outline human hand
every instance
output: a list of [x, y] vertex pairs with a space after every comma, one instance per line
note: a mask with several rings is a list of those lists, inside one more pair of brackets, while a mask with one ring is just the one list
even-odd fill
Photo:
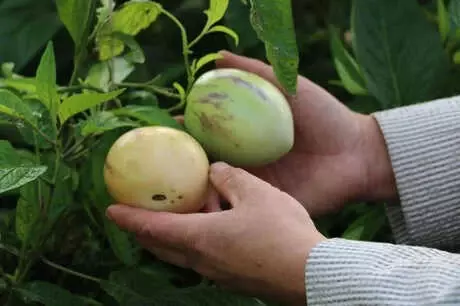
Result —
[[[384, 140], [376, 121], [370, 116], [353, 112], [322, 88], [303, 77], [298, 77], [298, 93], [294, 96], [287, 96], [293, 113], [295, 128], [295, 143], [293, 149], [286, 155], [275, 163], [262, 167], [245, 169], [293, 196], [304, 205], [312, 216], [330, 212], [341, 209], [344, 203], [356, 200], [384, 200], [391, 199], [397, 194], [392, 169]], [[235, 68], [255, 73], [281, 88], [270, 66], [260, 61], [226, 52], [220, 52], [225, 57], [217, 62], [217, 68]]]
[[306, 305], [305, 280], [305, 265], [309, 252], [316, 244], [325, 239], [316, 229], [307, 212], [294, 198], [243, 170], [231, 167], [223, 163], [211, 164], [210, 179], [214, 189], [230, 203], [233, 208], [223, 211], [217, 210], [207, 213], [185, 214], [159, 213], [123, 205], [115, 205], [108, 208], [106, 215], [123, 229], [134, 232], [142, 246], [149, 250], [160, 259], [185, 268], [192, 269], [228, 289], [263, 298], [272, 299], [291, 305]]

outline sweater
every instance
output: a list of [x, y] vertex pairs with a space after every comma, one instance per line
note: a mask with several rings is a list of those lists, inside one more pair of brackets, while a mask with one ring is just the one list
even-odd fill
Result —
[[349, 240], [334, 238], [320, 243], [310, 252], [305, 268], [306, 301], [308, 306], [325, 305], [418, 305], [460, 305], [460, 96], [457, 96], [386, 110], [372, 114], [380, 127], [387, 146], [395, 177], [398, 194], [398, 203], [386, 203], [387, 215], [396, 244]]

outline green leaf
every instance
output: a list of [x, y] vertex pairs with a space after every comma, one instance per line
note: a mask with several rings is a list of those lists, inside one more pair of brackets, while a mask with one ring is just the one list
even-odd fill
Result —
[[84, 46], [80, 46], [85, 40], [84, 38], [86, 30], [88, 26], [93, 0], [56, 0], [57, 9], [59, 14], [60, 19], [66, 27], [72, 38], [75, 44], [77, 50]]
[[295, 94], [297, 90], [297, 86], [299, 59], [294, 23], [292, 13], [292, 6], [290, 0], [276, 0], [272, 1], [260, 0], [250, 0], [251, 6], [251, 10], [250, 21], [260, 40], [264, 41], [267, 58], [272, 65], [275, 73], [280, 83], [289, 94]]
[[54, 151], [41, 155], [41, 160], [48, 168], [48, 170], [44, 177], [49, 181], [54, 183], [54, 191], [49, 202], [46, 203], [47, 211], [47, 221], [45, 226], [50, 228], [63, 212], [73, 204], [73, 179], [74, 171], [64, 163], [59, 155], [57, 159]]
[[37, 87], [37, 82], [35, 78], [21, 77], [19, 78], [11, 78], [0, 80], [0, 86], [4, 87], [8, 87], [12, 89], [18, 90], [19, 92], [30, 93], [36, 93]]
[[205, 27], [207, 29], [211, 27], [213, 25], [221, 20], [224, 16], [229, 4], [229, 0], [210, 0], [210, 4], [209, 9], [205, 10], [204, 12], [207, 16], [208, 18], [207, 23]]
[[154, 306], [158, 305], [167, 306], [212, 306], [216, 305], [223, 306], [260, 306], [261, 304], [255, 299], [248, 297], [241, 296], [216, 288], [210, 287], [200, 284], [196, 286], [181, 288], [174, 286], [174, 281], [182, 278], [179, 273], [174, 273], [172, 269], [168, 269], [158, 264], [156, 266], [148, 267], [142, 267], [135, 269], [128, 269], [112, 272], [108, 281], [102, 282], [102, 287], [105, 291], [116, 299], [120, 305], [137, 305]]
[[105, 162], [106, 155], [113, 144], [123, 133], [123, 128], [117, 130], [113, 130], [102, 135], [99, 143], [95, 148], [91, 150], [89, 160], [84, 166], [80, 173], [85, 173], [89, 180], [90, 184], [85, 188], [80, 191], [81, 195], [88, 199], [88, 202], [92, 204], [97, 211], [101, 220], [103, 221], [103, 225], [106, 236], [113, 252], [118, 259], [126, 265], [131, 266], [137, 263], [139, 259], [139, 250], [131, 238], [130, 234], [123, 231], [106, 217], [105, 211], [109, 205], [113, 204], [113, 200], [107, 191], [103, 175], [103, 169]]
[[196, 64], [193, 68], [194, 73], [195, 73], [201, 69], [202, 67], [211, 62], [220, 59], [224, 57], [221, 54], [217, 53], [212, 53], [204, 56], [199, 59]]
[[438, 23], [438, 26], [441, 37], [443, 42], [447, 39], [450, 29], [450, 22], [448, 13], [445, 5], [444, 0], [437, 0]]
[[124, 51], [125, 45], [123, 41], [113, 36], [113, 34], [118, 32], [132, 36], [136, 36], [141, 31], [149, 27], [158, 17], [162, 12], [162, 6], [155, 2], [148, 1], [144, 2], [131, 1], [126, 3], [118, 10], [113, 13], [109, 20], [105, 22], [97, 32], [96, 41], [97, 47], [99, 51], [99, 58], [103, 61], [119, 55]]
[[43, 305], [50, 306], [60, 306], [64, 305], [69, 306], [86, 306], [85, 300], [81, 297], [74, 295], [70, 292], [55, 284], [50, 283], [41, 281], [35, 281], [24, 284], [20, 287], [13, 289], [19, 293], [24, 300], [28, 302], [34, 302], [39, 303]]
[[35, 180], [43, 174], [47, 169], [47, 167], [39, 165], [34, 165], [27, 161], [22, 159], [18, 156], [16, 151], [9, 142], [0, 139], [0, 194], [23, 186]]
[[346, 49], [342, 42], [340, 38], [338, 29], [331, 25], [329, 28], [330, 32], [330, 43], [334, 64], [344, 86], [350, 94], [359, 95], [366, 94], [367, 92], [365, 88], [365, 82], [361, 72], [357, 64], [354, 59], [349, 53]]
[[[11, 117], [15, 119], [21, 120], [32, 126], [36, 129], [38, 129], [37, 124], [36, 118], [33, 113], [30, 107], [16, 95], [9, 91], [8, 90], [0, 89], [0, 112]], [[19, 125], [21, 127], [23, 126]]]
[[433, 99], [443, 95], [449, 76], [449, 59], [444, 51], [441, 36], [427, 19], [416, 1], [381, 0], [354, 0], [353, 5], [352, 30], [354, 39], [353, 44], [357, 60], [364, 74], [369, 92], [375, 96], [385, 108], [400, 106]]
[[449, 11], [450, 19], [452, 22], [455, 28], [460, 28], [460, 0], [450, 0], [449, 7]]
[[219, 25], [215, 26], [210, 29], [209, 29], [208, 33], [221, 32], [226, 34], [233, 38], [234, 41], [236, 46], [238, 46], [239, 42], [239, 37], [237, 33], [231, 29], [225, 26], [224, 26]]
[[60, 106], [59, 111], [59, 118], [62, 124], [71, 117], [82, 112], [98, 105], [104, 103], [113, 99], [117, 97], [124, 92], [124, 88], [119, 90], [114, 91], [107, 93], [87, 93], [77, 94], [69, 97], [64, 100]]
[[62, 26], [55, 9], [53, 0], [4, 0], [0, 2], [0, 62], [11, 62], [15, 63], [16, 69], [19, 70], [23, 69], [30, 61]]
[[114, 33], [113, 32], [113, 37], [120, 40], [121, 41], [127, 46], [131, 49], [131, 53], [125, 54], [124, 58], [131, 63], [143, 64], [145, 61], [145, 56], [142, 48], [137, 42], [134, 38], [133, 36], [128, 35], [118, 32]]
[[84, 83], [100, 89], [106, 92], [109, 91], [112, 82], [117, 83], [121, 83], [133, 72], [135, 68], [133, 64], [124, 57], [114, 57], [111, 61], [99, 62], [95, 64], [91, 67], [85, 80]]
[[[20, 188], [20, 195], [16, 207], [16, 219], [15, 224], [17, 237], [23, 242], [32, 245], [38, 243], [38, 240], [33, 238], [40, 236], [41, 232], [38, 227], [45, 225], [38, 222], [37, 221], [40, 216], [41, 208], [41, 204], [46, 203], [49, 200], [50, 192], [49, 188], [42, 183], [39, 189], [39, 181], [35, 181]], [[39, 194], [41, 194], [41, 203], [39, 201]]]
[[82, 136], [87, 136], [92, 135], [96, 136], [104, 133], [108, 131], [122, 127], [139, 127], [139, 124], [130, 120], [117, 117], [113, 113], [108, 111], [99, 112], [92, 116], [90, 118], [83, 122], [81, 129]]
[[52, 41], [47, 46], [47, 47], [42, 57], [36, 74], [37, 88], [38, 97], [50, 111], [52, 121], [55, 122], [56, 115], [60, 100], [59, 96], [57, 92], [56, 77], [56, 67], [54, 51]]
[[224, 17], [225, 23], [228, 27], [234, 30], [238, 35], [238, 44], [235, 46], [231, 45], [230, 47], [234, 52], [241, 53], [250, 48], [252, 48], [259, 44], [260, 42], [255, 31], [250, 23], [250, 9], [244, 4], [240, 1], [230, 1], [227, 11]]
[[375, 206], [368, 208], [368, 211], [363, 214], [359, 217], [351, 224], [349, 226], [346, 231], [342, 234], [342, 238], [347, 239], [356, 240], [371, 241], [382, 227], [385, 225], [386, 217], [385, 212], [383, 206]]
[[35, 180], [43, 174], [48, 168], [44, 166], [18, 166], [2, 165], [0, 168], [0, 194], [5, 192], [11, 190], [18, 188], [26, 184]]
[[[53, 140], [57, 139], [57, 129], [56, 125], [52, 121], [50, 113], [46, 107], [38, 100], [24, 100], [23, 103], [28, 106], [32, 113], [33, 118], [33, 122], [36, 122], [36, 128]], [[32, 146], [36, 146], [41, 149], [48, 149], [52, 147], [52, 146], [42, 135], [38, 133], [29, 125], [27, 125], [18, 127], [21, 134], [25, 142]]]
[[166, 111], [160, 108], [153, 106], [128, 105], [122, 108], [117, 109], [112, 111], [114, 115], [122, 117], [127, 117], [132, 118], [138, 120], [145, 125], [151, 126], [156, 125], [166, 126], [178, 129], [183, 130], [183, 127]]

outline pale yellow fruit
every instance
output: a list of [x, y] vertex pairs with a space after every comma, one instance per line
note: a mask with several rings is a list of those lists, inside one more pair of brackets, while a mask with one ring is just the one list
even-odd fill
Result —
[[173, 128], [159, 126], [135, 128], [122, 135], [113, 145], [107, 154], [104, 170], [104, 177], [109, 193], [119, 203], [143, 208], [154, 211], [185, 213], [197, 212], [203, 207], [208, 184], [209, 163], [206, 153], [197, 141], [187, 133]]

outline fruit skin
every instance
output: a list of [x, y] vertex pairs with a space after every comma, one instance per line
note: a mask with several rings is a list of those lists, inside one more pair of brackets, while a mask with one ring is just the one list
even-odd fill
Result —
[[184, 124], [188, 133], [198, 140], [210, 157], [217, 160], [224, 161], [235, 166], [261, 166], [275, 161], [290, 151], [294, 143], [294, 128], [293, 119], [290, 107], [285, 97], [280, 90], [271, 83], [255, 74], [232, 68], [223, 68], [209, 71], [205, 73], [194, 83], [187, 99], [187, 104], [184, 115]]
[[188, 134], [182, 131], [168, 127], [159, 126], [137, 128], [129, 131], [118, 138], [109, 150], [104, 167], [104, 177], [108, 191], [115, 200], [122, 204], [139, 207], [154, 211], [181, 213], [190, 213], [199, 211], [203, 206], [208, 184], [209, 161], [205, 152], [196, 140]]

